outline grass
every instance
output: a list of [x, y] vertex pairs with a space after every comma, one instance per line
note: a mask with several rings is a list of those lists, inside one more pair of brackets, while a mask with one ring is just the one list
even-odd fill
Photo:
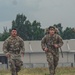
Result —
[[[47, 68], [32, 68], [34, 69], [30, 68], [28, 69], [22, 69], [19, 73], [19, 75], [42, 75], [49, 74], [49, 72]], [[67, 67], [65, 68], [57, 68], [56, 73], [56, 75], [75, 75], [75, 68]], [[11, 75], [9, 70], [0, 70], [0, 75]]]

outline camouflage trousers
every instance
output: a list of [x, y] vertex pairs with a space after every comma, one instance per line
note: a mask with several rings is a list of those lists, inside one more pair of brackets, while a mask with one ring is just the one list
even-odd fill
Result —
[[47, 51], [46, 55], [49, 67], [49, 71], [51, 75], [54, 75], [55, 74], [55, 70], [58, 64], [59, 56], [60, 55], [53, 55], [52, 53], [48, 52]]
[[18, 75], [18, 73], [21, 69], [21, 67], [23, 64], [24, 63], [20, 60], [16, 59], [10, 59], [9, 61], [10, 65], [11, 75]]

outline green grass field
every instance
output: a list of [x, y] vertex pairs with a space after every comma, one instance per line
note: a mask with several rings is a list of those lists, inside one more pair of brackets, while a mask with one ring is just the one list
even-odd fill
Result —
[[[35, 68], [31, 69], [22, 69], [19, 73], [19, 75], [42, 75], [49, 74], [49, 72], [47, 68]], [[56, 73], [56, 75], [75, 75], [75, 68], [71, 68], [69, 67], [67, 68], [57, 68]], [[11, 75], [9, 70], [0, 70], [0, 75]]]

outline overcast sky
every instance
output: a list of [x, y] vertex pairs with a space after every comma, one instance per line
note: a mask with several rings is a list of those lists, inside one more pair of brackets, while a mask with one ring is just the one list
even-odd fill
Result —
[[0, 0], [0, 33], [3, 32], [3, 27], [6, 26], [7, 26], [8, 29], [11, 28], [11, 24], [12, 20], [13, 20], [15, 19], [17, 14], [19, 13], [21, 14], [23, 13], [27, 18], [28, 19], [32, 22], [32, 21], [36, 20], [41, 23], [42, 27], [45, 28], [51, 25], [61, 23], [64, 28], [69, 27], [75, 27], [75, 0]]

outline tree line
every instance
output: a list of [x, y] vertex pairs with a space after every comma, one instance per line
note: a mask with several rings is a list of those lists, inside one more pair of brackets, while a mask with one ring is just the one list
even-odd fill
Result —
[[[41, 23], [36, 21], [35, 19], [32, 23], [27, 19], [27, 17], [25, 15], [21, 14], [17, 14], [16, 19], [12, 21], [12, 25], [11, 30], [10, 28], [8, 32], [7, 27], [4, 27], [4, 31], [1, 35], [0, 33], [0, 41], [4, 41], [6, 39], [10, 36], [10, 32], [13, 28], [17, 29], [18, 35], [22, 38], [24, 39], [22, 40], [41, 40], [42, 38], [45, 34], [45, 29], [41, 27]], [[74, 28], [68, 27], [67, 26], [65, 30], [64, 31], [62, 26], [61, 23], [59, 23], [57, 24], [52, 25], [55, 26], [57, 29], [58, 27], [59, 32], [61, 36], [64, 40], [69, 39], [75, 39], [75, 32]]]

